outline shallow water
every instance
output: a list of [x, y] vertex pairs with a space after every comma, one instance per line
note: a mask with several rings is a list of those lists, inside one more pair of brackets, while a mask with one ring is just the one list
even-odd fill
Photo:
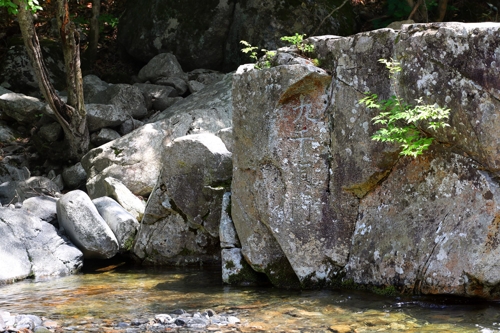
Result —
[[287, 291], [270, 288], [222, 286], [219, 269], [148, 269], [121, 266], [107, 271], [94, 267], [91, 272], [77, 275], [42, 281], [25, 281], [10, 285], [0, 286], [0, 310], [16, 313], [34, 314], [54, 320], [64, 327], [74, 331], [100, 331], [104, 327], [113, 328], [120, 322], [129, 322], [136, 318], [153, 318], [155, 314], [167, 313], [180, 308], [190, 312], [206, 309], [233, 314], [243, 322], [232, 330], [247, 332], [322, 332], [326, 331], [379, 332], [500, 332], [500, 305], [496, 303], [476, 302], [460, 299], [439, 299], [384, 297], [365, 292], [332, 290], [324, 291]]

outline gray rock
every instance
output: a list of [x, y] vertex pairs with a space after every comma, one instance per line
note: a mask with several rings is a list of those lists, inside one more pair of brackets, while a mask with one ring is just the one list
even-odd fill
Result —
[[85, 106], [87, 114], [87, 118], [88, 126], [90, 132], [94, 132], [102, 128], [109, 127], [115, 127], [119, 126], [124, 123], [127, 119], [131, 119], [131, 115], [114, 105], [104, 104], [86, 104]]
[[85, 102], [88, 103], [88, 101], [92, 99], [93, 96], [102, 91], [106, 90], [109, 86], [106, 82], [103, 81], [98, 77], [94, 75], [87, 75], [83, 77], [83, 86]]
[[222, 273], [222, 279], [223, 283], [233, 285], [257, 285], [263, 281], [262, 276], [255, 272], [249, 264], [245, 261], [240, 248], [221, 249]]
[[31, 276], [38, 278], [53, 276], [73, 274], [79, 271], [82, 265], [82, 253], [72, 245], [59, 236], [54, 226], [42, 221], [38, 218], [22, 209], [0, 208], [0, 233], [2, 240], [0, 244], [0, 283], [9, 283]]
[[11, 92], [7, 92], [4, 88], [0, 94], [0, 108], [5, 114], [19, 122], [23, 123], [32, 124], [38, 121], [38, 117], [42, 114], [42, 109], [44, 108], [45, 104], [38, 99], [34, 97], [27, 96], [23, 94]]
[[188, 90], [188, 87], [185, 76], [183, 77], [171, 76], [169, 77], [164, 77], [157, 80], [155, 82], [156, 85], [170, 86], [174, 88], [177, 92], [177, 94], [181, 96], [185, 94]]
[[59, 194], [59, 187], [48, 178], [40, 176], [36, 176], [20, 181], [10, 181], [0, 184], [0, 201], [3, 205], [20, 202], [22, 203], [27, 198], [45, 195], [55, 196]]
[[215, 133], [215, 135], [219, 137], [224, 143], [228, 151], [232, 152], [233, 150], [233, 131], [232, 127], [228, 127], [220, 130]]
[[200, 263], [215, 263], [220, 261], [219, 228], [221, 213], [222, 195], [229, 188], [230, 184], [232, 163], [231, 156], [220, 139], [212, 134], [205, 133], [177, 138], [166, 148], [161, 161], [163, 166], [162, 171], [155, 188], [148, 201], [144, 217], [142, 221], [133, 251], [140, 259], [149, 264], [174, 264], [178, 265]]
[[129, 251], [132, 247], [133, 242], [139, 226], [137, 219], [125, 210], [123, 207], [110, 197], [103, 197], [92, 200], [99, 213], [103, 218], [111, 229], [117, 239], [121, 252]]
[[128, 134], [138, 128], [144, 125], [145, 124], [141, 121], [131, 118], [127, 120], [122, 124], [121, 124], [118, 131], [122, 136]]
[[107, 128], [103, 128], [98, 131], [94, 133], [92, 133], [90, 139], [91, 143], [95, 145], [96, 146], [100, 146], [117, 139], [121, 137], [119, 133], [116, 131], [112, 129]]
[[225, 75], [225, 74], [217, 71], [205, 69], [196, 69], [192, 71], [187, 73], [188, 75], [189, 80], [192, 80], [197, 81], [205, 85], [210, 85], [215, 83], [223, 79]]
[[17, 135], [16, 135], [14, 130], [4, 122], [2, 121], [0, 121], [0, 142], [1, 142], [5, 143], [14, 141]]
[[151, 59], [146, 66], [145, 66], [139, 71], [138, 78], [141, 82], [152, 81], [154, 82], [161, 78], [178, 77], [187, 78], [187, 75], [183, 72], [182, 68], [177, 59], [172, 53], [160, 53]]
[[[111, 177], [116, 178], [126, 186], [133, 193], [137, 195], [147, 196], [152, 190], [159, 174], [160, 165], [159, 161], [161, 152], [161, 148], [165, 133], [162, 124], [147, 124], [132, 132], [118, 139], [91, 150], [83, 158], [81, 162], [87, 173], [87, 189], [90, 197], [95, 198], [107, 195], [104, 182], [104, 178]], [[147, 168], [143, 167], [147, 164]]]
[[[258, 47], [273, 50], [280, 46], [280, 37], [294, 35], [297, 31], [309, 33], [319, 26], [318, 35], [329, 33], [346, 36], [353, 32], [353, 11], [349, 2], [330, 16], [332, 8], [339, 7], [343, 4], [344, 0], [313, 1], [271, 0], [263, 3], [259, 0], [251, 0], [194, 2], [190, 6], [183, 3], [166, 3], [156, 0], [147, 0], [140, 2], [129, 2], [119, 26], [118, 41], [130, 55], [144, 62], [163, 52], [171, 52], [176, 55], [184, 70], [188, 71], [198, 68], [208, 68], [228, 72], [236, 69], [238, 65], [247, 61], [248, 57], [241, 52], [240, 40], [245, 40]], [[319, 22], [325, 17], [324, 23]]]
[[89, 197], [83, 192], [79, 190], [74, 190], [63, 195], [57, 203], [57, 209], [59, 225], [66, 233], [71, 240], [83, 253], [85, 258], [109, 259], [118, 253], [119, 247], [118, 242], [111, 229], [100, 215]]
[[87, 175], [85, 171], [80, 162], [79, 162], [74, 165], [63, 169], [62, 176], [67, 189], [75, 189], [85, 184], [86, 179]]
[[354, 234], [350, 258], [347, 267], [347, 277], [364, 284], [383, 285], [394, 285], [413, 293], [432, 294], [450, 294], [460, 296], [477, 296], [489, 298], [499, 293], [492, 287], [500, 283], [500, 266], [496, 260], [500, 250], [496, 239], [500, 194], [498, 183], [491, 178], [491, 174], [479, 170], [473, 160], [436, 148], [418, 159], [402, 158], [384, 183], [361, 200], [359, 215]]
[[239, 241], [234, 224], [229, 214], [230, 208], [230, 201], [231, 193], [226, 191], [223, 196], [221, 215], [220, 227], [219, 231], [220, 243], [221, 248], [230, 248], [241, 247], [240, 241]]
[[59, 123], [53, 122], [55, 123], [50, 123], [42, 126], [39, 131], [38, 134], [39, 136], [48, 142], [55, 142], [59, 140], [62, 136], [63, 135], [63, 131], [61, 126]]
[[105, 194], [110, 197], [117, 201], [126, 211], [139, 221], [142, 219], [145, 210], [146, 204], [143, 200], [136, 196], [124, 185], [120, 181], [116, 179], [111, 177], [107, 177], [104, 181], [105, 187]]
[[107, 89], [96, 94], [89, 99], [90, 104], [110, 104], [114, 105], [119, 109], [120, 109], [128, 115], [140, 120], [147, 115], [147, 110], [144, 98], [142, 92], [136, 87], [125, 84], [116, 84], [108, 87]]
[[39, 196], [26, 199], [23, 203], [22, 209], [28, 212], [46, 222], [58, 227], [57, 212], [57, 206], [56, 208], [57, 199], [53, 197], [47, 196]]
[[25, 165], [20, 167], [19, 168], [19, 164], [24, 164], [23, 162], [19, 163], [20, 161], [16, 159], [12, 158], [14, 156], [5, 157], [0, 165], [0, 184], [10, 181], [14, 181], [25, 180], [30, 177], [30, 172]]
[[[39, 93], [39, 86], [34, 74], [30, 61], [23, 44], [10, 46], [0, 65], [0, 85], [16, 92], [33, 93]], [[49, 79], [57, 90], [63, 90], [66, 85], [65, 78], [64, 59], [61, 51], [61, 47], [59, 43], [48, 40], [41, 40], [40, 43], [44, 62], [48, 70], [48, 75]]]
[[195, 95], [189, 96], [148, 121], [156, 123], [146, 125], [123, 137], [92, 150], [83, 157], [82, 163], [88, 175], [87, 189], [91, 198], [105, 196], [104, 181], [105, 177], [112, 177], [117, 179], [136, 195], [147, 196], [152, 190], [158, 178], [161, 166], [160, 157], [164, 146], [171, 142], [175, 138], [190, 134], [201, 133], [214, 133], [222, 128], [226, 128], [232, 125], [232, 98], [231, 92], [232, 76], [230, 73], [221, 81], [207, 88]]
[[191, 94], [195, 93], [203, 89], [206, 85], [200, 82], [192, 80], [191, 80], [189, 81], [188, 82], [188, 87]]
[[[243, 255], [255, 270], [266, 274], [273, 284], [285, 287], [308, 287], [329, 282], [347, 261], [351, 233], [343, 224], [331, 223], [334, 215], [329, 204], [331, 194], [327, 191], [330, 186], [330, 127], [327, 112], [331, 76], [323, 70], [313, 66], [292, 65], [275, 67], [267, 70], [243, 72], [234, 76], [233, 87], [234, 127], [232, 201], [231, 213], [242, 247]], [[261, 94], [255, 94], [255, 91], [267, 91]]]
[[144, 98], [149, 109], [159, 110], [163, 110], [169, 106], [173, 104], [173, 98], [178, 96], [177, 90], [173, 87], [154, 84], [142, 83], [135, 83], [134, 85], [142, 91]]

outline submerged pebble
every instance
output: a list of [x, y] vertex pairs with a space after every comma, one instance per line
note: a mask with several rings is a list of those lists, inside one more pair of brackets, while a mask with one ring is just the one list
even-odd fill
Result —
[[[166, 314], [159, 314], [155, 315], [154, 319], [138, 318], [131, 319], [130, 322], [121, 320], [112, 325], [115, 332], [124, 332], [128, 333], [149, 331], [148, 332], [164, 331], [179, 332], [193, 332], [201, 330], [217, 331], [226, 326], [233, 327], [242, 322], [235, 316], [224, 313], [218, 314], [213, 310], [210, 309], [199, 312], [195, 312], [191, 314], [182, 309], [178, 309]], [[49, 320], [43, 320], [40, 317], [32, 315], [19, 315], [0, 311], [0, 333], [7, 333], [19, 332], [26, 333], [35, 333], [58, 332], [64, 331], [69, 332], [83, 332], [98, 331], [94, 323], [87, 321], [78, 322], [78, 326], [60, 326], [57, 322]]]

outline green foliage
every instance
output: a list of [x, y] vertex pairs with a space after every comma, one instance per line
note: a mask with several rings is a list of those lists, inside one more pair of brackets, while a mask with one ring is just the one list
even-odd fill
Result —
[[306, 54], [311, 53], [314, 51], [314, 45], [304, 43], [303, 39], [306, 35], [304, 34], [300, 35], [302, 34], [295, 33], [295, 35], [293, 36], [285, 36], [281, 37], [281, 40], [289, 43], [297, 47], [297, 48], [302, 54]]
[[[6, 7], [9, 14], [16, 15], [17, 15], [18, 11], [17, 5], [10, 0], [0, 0], [0, 7]], [[26, 4], [26, 8], [30, 9], [34, 14], [37, 10], [42, 10], [42, 7], [40, 5], [38, 0], [25, 0]]]
[[106, 13], [102, 13], [104, 14], [100, 14], [99, 18], [99, 22], [102, 24], [107, 25], [114, 29], [115, 28], [116, 28], [119, 22], [119, 18], [112, 14]]
[[[379, 100], [378, 95], [368, 93], [366, 97], [359, 101], [369, 108], [379, 109], [380, 113], [376, 116], [372, 118], [373, 124], [381, 124], [383, 127], [378, 130], [372, 137], [373, 140], [384, 142], [390, 142], [399, 144], [402, 149], [400, 155], [407, 155], [415, 157], [423, 153], [432, 143], [434, 139], [423, 130], [427, 129], [434, 130], [450, 126], [445, 122], [449, 117], [450, 110], [434, 105], [424, 104], [422, 98], [417, 99], [415, 107], [405, 103], [397, 93], [386, 100]], [[402, 70], [399, 62], [391, 60], [381, 59], [379, 61], [386, 65], [390, 73], [390, 78], [393, 79], [396, 74]]]
[[256, 63], [255, 68], [257, 69], [270, 68], [271, 66], [271, 59], [276, 55], [276, 51], [271, 51], [264, 49], [259, 50], [264, 53], [262, 60], [259, 60], [258, 53], [257, 54], [258, 47], [254, 46], [253, 46], [249, 43], [241, 39], [240, 43], [245, 46], [241, 51], [246, 54], [248, 54], [251, 59], [255, 60]]

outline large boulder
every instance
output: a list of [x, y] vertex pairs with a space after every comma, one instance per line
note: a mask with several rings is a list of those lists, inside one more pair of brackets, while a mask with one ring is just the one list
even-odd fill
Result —
[[71, 244], [60, 236], [54, 226], [39, 219], [25, 210], [6, 208], [0, 208], [0, 236], [2, 240], [0, 246], [0, 283], [8, 283], [29, 277], [40, 278], [50, 276], [66, 275], [78, 272], [82, 266], [82, 253]]
[[7, 89], [0, 87], [0, 110], [10, 117], [21, 123], [34, 124], [42, 114], [42, 110], [45, 105], [37, 98], [29, 96], [19, 93], [15, 93]]
[[340, 0], [298, 1], [289, 0], [283, 1], [274, 0], [263, 3], [257, 0], [238, 0], [234, 1], [212, 0], [203, 1], [191, 0], [179, 2], [167, 2], [159, 0], [149, 0], [141, 2], [128, 1], [123, 18], [120, 22], [118, 40], [133, 57], [146, 62], [158, 54], [169, 52], [175, 55], [184, 69], [188, 71], [198, 68], [203, 68], [227, 71], [234, 70], [246, 57], [240, 52], [242, 39], [262, 48], [275, 49], [282, 36], [293, 35], [297, 32], [313, 34], [318, 27], [317, 34], [332, 33], [342, 35], [349, 35], [354, 27], [352, 8], [349, 2], [331, 16], [332, 8], [340, 6], [344, 1]]
[[90, 132], [94, 132], [102, 128], [109, 127], [115, 127], [119, 126], [125, 122], [126, 120], [131, 118], [131, 115], [114, 105], [106, 104], [86, 104], [85, 107], [87, 114], [87, 121], [88, 127]]
[[161, 173], [155, 188], [148, 201], [145, 213], [133, 250], [134, 254], [146, 264], [167, 264], [220, 263], [219, 228], [221, 213], [222, 196], [230, 185], [232, 165], [230, 153], [219, 138], [212, 134], [205, 133], [177, 138], [165, 148], [161, 162], [163, 166]]
[[[254, 269], [267, 274], [272, 283], [287, 287], [319, 285], [329, 282], [347, 261], [350, 238], [349, 227], [344, 223], [335, 221], [336, 215], [331, 206], [330, 178], [331, 168], [330, 153], [331, 127], [328, 122], [329, 88], [331, 76], [321, 69], [313, 66], [292, 65], [276, 67], [260, 71], [239, 72], [234, 78], [233, 93], [234, 118], [233, 141], [234, 164], [232, 191], [232, 217], [242, 245], [242, 252]], [[259, 90], [267, 92], [254, 96], [248, 96]]]
[[119, 247], [118, 241], [110, 228], [104, 219], [103, 219], [87, 194], [79, 190], [74, 190], [63, 195], [57, 203], [57, 210], [59, 225], [64, 231], [75, 245], [83, 252], [85, 258], [109, 259], [118, 253]]
[[138, 79], [142, 82], [150, 81], [155, 82], [162, 78], [167, 78], [176, 77], [183, 78], [187, 80], [188, 76], [183, 72], [182, 68], [174, 55], [170, 53], [161, 53], [156, 56], [149, 61], [148, 64], [141, 69], [138, 74]]
[[[34, 74], [33, 69], [24, 45], [20, 40], [19, 44], [13, 45], [9, 47], [6, 54], [2, 60], [0, 67], [0, 85], [15, 92], [30, 93], [39, 93], [39, 86]], [[59, 43], [49, 40], [40, 40], [42, 54], [48, 71], [48, 78], [57, 90], [63, 90], [66, 86], [64, 60], [61, 47]]]
[[158, 178], [161, 167], [161, 156], [164, 146], [176, 138], [190, 134], [203, 133], [214, 133], [223, 128], [231, 126], [232, 122], [232, 99], [231, 94], [232, 74], [227, 74], [224, 79], [196, 94], [191, 95], [167, 109], [149, 121], [152, 122], [120, 138], [92, 150], [83, 157], [82, 164], [88, 174], [87, 187], [90, 197], [94, 198], [105, 196], [106, 190], [104, 180], [109, 176], [117, 179], [136, 195], [146, 196], [150, 194]]
[[415, 294], [449, 294], [461, 296], [496, 298], [500, 296], [498, 289], [500, 284], [499, 243], [500, 190], [498, 184], [488, 172], [479, 170], [474, 160], [436, 148], [418, 159], [402, 158], [384, 182], [361, 201], [346, 277], [357, 283], [385, 286], [391, 285]]
[[[243, 255], [255, 270], [266, 273], [274, 285], [293, 286], [294, 281], [304, 287], [347, 281], [376, 287], [393, 286], [408, 292], [498, 298], [498, 206], [498, 117], [500, 84], [494, 70], [500, 61], [498, 36], [500, 24], [492, 23], [470, 24], [447, 23], [437, 24], [405, 25], [399, 32], [386, 28], [349, 37], [325, 36], [310, 38], [321, 64], [334, 75], [331, 84], [322, 78], [321, 71], [314, 71], [303, 61], [279, 53], [278, 63], [296, 64], [255, 71], [248, 65], [235, 75], [233, 89], [234, 123], [234, 170], [231, 213], [242, 247]], [[379, 127], [371, 121], [378, 111], [367, 108], [358, 101], [369, 91], [385, 99], [396, 93], [407, 102], [422, 96], [425, 104], [438, 104], [451, 109], [450, 126], [428, 133], [437, 138], [430, 151], [418, 159], [402, 158], [396, 145], [374, 142], [371, 137]], [[380, 58], [401, 59], [402, 72], [391, 79]], [[285, 277], [277, 280], [273, 263], [278, 263]]]

